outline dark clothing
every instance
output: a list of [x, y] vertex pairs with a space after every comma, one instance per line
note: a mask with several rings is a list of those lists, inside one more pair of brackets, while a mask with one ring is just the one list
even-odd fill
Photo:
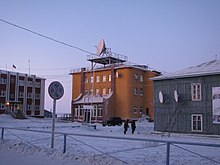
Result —
[[135, 132], [136, 126], [134, 119], [131, 124], [132, 134]]
[[125, 135], [129, 127], [128, 122], [128, 121], [127, 119], [124, 123], [124, 133]]

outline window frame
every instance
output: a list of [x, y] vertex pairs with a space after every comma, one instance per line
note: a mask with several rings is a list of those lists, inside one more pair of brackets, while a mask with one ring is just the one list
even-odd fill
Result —
[[144, 94], [143, 89], [144, 88], [140, 88], [140, 93], [139, 91], [140, 96], [143, 96], [143, 92]]
[[143, 82], [144, 81], [143, 76], [144, 75], [140, 74], [140, 82]]
[[100, 89], [98, 87], [96, 90], [96, 95], [100, 94]]
[[105, 82], [106, 82], [106, 75], [103, 75], [102, 77], [102, 81]]
[[85, 84], [89, 83], [88, 82], [88, 77], [85, 77]]
[[94, 83], [94, 77], [92, 75], [90, 78], [90, 83]]
[[6, 91], [5, 90], [1, 90], [0, 93], [0, 97], [5, 97], [6, 95]]
[[108, 93], [110, 94], [112, 90], [110, 89], [112, 88], [108, 88]]
[[103, 88], [102, 90], [102, 94], [104, 95], [108, 94], [106, 92], [106, 88]]
[[[194, 132], [203, 132], [203, 121], [202, 114], [191, 114], [191, 131]], [[194, 118], [194, 117], [196, 117], [195, 121]], [[200, 116], [200, 121], [199, 119]], [[200, 130], [199, 128], [200, 126]], [[197, 128], [194, 128], [195, 127]]]
[[100, 76], [98, 76], [100, 75], [96, 76], [96, 82], [100, 82]]
[[137, 96], [138, 94], [138, 88], [136, 86], [134, 89], [134, 96]]
[[143, 114], [143, 106], [140, 106], [139, 111], [140, 114]]
[[134, 73], [134, 80], [136, 80], [137, 82], [138, 78], [138, 74], [136, 73]]
[[133, 108], [134, 111], [134, 114], [137, 114], [137, 106], [134, 106], [134, 110]]
[[108, 77], [109, 82], [111, 82], [111, 74], [109, 74]]
[[194, 101], [201, 101], [202, 99], [202, 90], [201, 83], [191, 83], [191, 100]]

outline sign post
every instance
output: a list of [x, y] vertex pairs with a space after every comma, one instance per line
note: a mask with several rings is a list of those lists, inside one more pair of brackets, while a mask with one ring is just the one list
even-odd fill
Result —
[[52, 82], [49, 86], [48, 91], [51, 98], [53, 98], [53, 114], [52, 118], [53, 116], [52, 121], [52, 133], [51, 144], [51, 148], [54, 148], [54, 136], [55, 126], [55, 122], [56, 106], [56, 100], [60, 99], [63, 95], [64, 93], [64, 89], [61, 83], [57, 81]]

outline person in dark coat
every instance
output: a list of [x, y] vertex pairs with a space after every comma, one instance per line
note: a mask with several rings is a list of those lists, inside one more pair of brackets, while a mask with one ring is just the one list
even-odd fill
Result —
[[128, 122], [130, 120], [127, 119], [124, 123], [124, 133], [125, 135], [129, 127]]
[[136, 127], [135, 121], [133, 119], [131, 124], [132, 134], [134, 134]]

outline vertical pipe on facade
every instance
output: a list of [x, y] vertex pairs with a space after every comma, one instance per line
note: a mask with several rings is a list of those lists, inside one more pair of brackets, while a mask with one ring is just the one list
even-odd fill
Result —
[[[32, 100], [33, 104], [32, 102], [34, 111], [38, 110], [36, 108], [35, 95], [35, 86], [36, 80], [36, 76], [33, 76], [32, 83]], [[41, 115], [41, 110], [40, 113], [39, 115]]]
[[7, 72], [6, 85], [6, 102], [10, 101], [9, 100], [10, 90], [10, 72]]
[[24, 92], [23, 103], [23, 107], [26, 111], [27, 107], [27, 81], [28, 77], [27, 79], [27, 74], [25, 74], [24, 79]]
[[114, 68], [114, 64], [112, 64], [111, 67], [111, 91], [115, 92], [114, 91], [115, 83], [115, 77]]
[[85, 88], [85, 72], [84, 74], [85, 68], [81, 68], [81, 82], [80, 93], [84, 94]]
[[[93, 62], [91, 63], [92, 67], [91, 69], [93, 70], [91, 70], [93, 79], [92, 86], [92, 91], [91, 102], [91, 106], [92, 108], [92, 106], [93, 102], [92, 104], [93, 100], [93, 96], [96, 94], [94, 94], [94, 90], [95, 76], [94, 69], [95, 63], [93, 66]], [[90, 108], [89, 110], [90, 116], [89, 122], [91, 123], [92, 115], [92, 109]]]
[[16, 73], [15, 80], [15, 101], [18, 101], [19, 85], [19, 82], [18, 84], [19, 79], [19, 75], [20, 74]]

